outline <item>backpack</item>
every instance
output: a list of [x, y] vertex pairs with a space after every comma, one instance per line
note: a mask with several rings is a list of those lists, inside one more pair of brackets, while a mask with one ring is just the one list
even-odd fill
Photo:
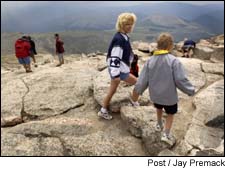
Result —
[[130, 73], [134, 75], [136, 77], [140, 76], [138, 74], [139, 70], [138, 61], [138, 55], [135, 54], [134, 57], [133, 62], [131, 64]]
[[29, 56], [29, 50], [30, 46], [29, 42], [26, 41], [22, 39], [18, 39], [15, 44], [15, 49], [16, 57], [21, 58], [21, 57], [25, 57]]

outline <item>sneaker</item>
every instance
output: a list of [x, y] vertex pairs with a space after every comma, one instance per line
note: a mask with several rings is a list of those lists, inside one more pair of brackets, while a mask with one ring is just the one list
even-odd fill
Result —
[[168, 135], [165, 133], [164, 132], [161, 138], [161, 141], [165, 142], [171, 146], [173, 146], [176, 142], [176, 141], [175, 137], [171, 135]]
[[157, 124], [156, 122], [155, 130], [159, 132], [161, 132], [163, 130], [164, 126], [164, 122], [162, 120], [162, 125], [160, 126], [157, 121]]
[[107, 120], [111, 120], [112, 118], [112, 116], [107, 112], [109, 111], [107, 111], [103, 113], [101, 109], [98, 113], [98, 116], [103, 118]]
[[26, 70], [26, 73], [34, 72], [32, 70]]
[[35, 62], [34, 67], [38, 67], [38, 66]]
[[61, 64], [57, 64], [56, 67], [62, 66], [61, 65]]
[[129, 100], [132, 106], [137, 107], [141, 105], [137, 102], [139, 101], [134, 102], [130, 96], [129, 99]]

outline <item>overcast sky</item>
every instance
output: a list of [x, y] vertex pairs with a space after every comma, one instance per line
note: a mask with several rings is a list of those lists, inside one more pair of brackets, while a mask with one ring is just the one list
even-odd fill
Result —
[[[117, 1], [119, 2], [111, 1], [95, 1], [97, 2], [90, 1], [92, 2], [84, 1], [76, 1], [75, 4], [78, 3], [86, 3], [90, 4], [93, 3], [97, 3], [107, 5], [124, 5], [122, 6], [131, 5], [136, 5], [142, 3], [161, 3], [166, 1]], [[34, 5], [40, 4], [49, 3], [49, 1], [1, 1], [2, 8], [6, 7], [11, 8], [26, 7], [32, 4], [36, 4]], [[224, 1], [169, 1], [172, 2], [187, 3], [197, 5], [215, 4], [224, 4]], [[56, 3], [53, 1], [51, 1], [51, 3]], [[64, 2], [62, 1], [57, 1], [60, 2]], [[167, 0], [166, 2], [168, 2]], [[65, 1], [64, 3], [66, 3]], [[71, 4], [71, 1], [70, 2]]]

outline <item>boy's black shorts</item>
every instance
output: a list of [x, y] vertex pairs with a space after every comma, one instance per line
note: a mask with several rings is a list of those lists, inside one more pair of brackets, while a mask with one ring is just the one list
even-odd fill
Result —
[[177, 113], [177, 106], [178, 108], [177, 104], [169, 106], [157, 104], [155, 102], [154, 105], [157, 109], [161, 109], [164, 108], [166, 113], [169, 114], [173, 114]]

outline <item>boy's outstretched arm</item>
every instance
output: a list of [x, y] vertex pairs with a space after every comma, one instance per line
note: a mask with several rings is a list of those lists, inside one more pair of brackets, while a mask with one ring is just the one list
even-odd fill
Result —
[[134, 88], [131, 96], [131, 98], [134, 102], [138, 101], [139, 95], [135, 90]]
[[189, 96], [193, 96], [195, 93], [195, 88], [190, 82], [187, 78], [185, 72], [184, 68], [180, 61], [178, 60], [176, 60], [173, 65], [173, 74], [176, 85], [181, 91], [189, 95]]

